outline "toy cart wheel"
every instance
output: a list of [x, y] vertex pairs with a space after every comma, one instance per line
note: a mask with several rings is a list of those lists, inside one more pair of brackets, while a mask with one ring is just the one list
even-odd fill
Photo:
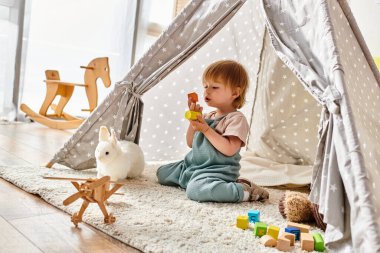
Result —
[[115, 222], [116, 220], [116, 219], [111, 213], [109, 216], [104, 218], [104, 222], [108, 224], [111, 224]]
[[75, 224], [73, 225], [78, 226], [78, 223], [82, 221], [77, 212], [73, 214], [71, 218], [71, 221]]

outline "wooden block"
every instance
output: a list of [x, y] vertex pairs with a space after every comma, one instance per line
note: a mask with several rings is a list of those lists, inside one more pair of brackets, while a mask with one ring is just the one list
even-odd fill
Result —
[[258, 210], [249, 210], [248, 212], [249, 222], [253, 223], [258, 222], [260, 222], [260, 211]]
[[301, 233], [301, 249], [310, 252], [314, 250], [314, 241], [313, 236], [309, 233]]
[[314, 244], [314, 250], [319, 252], [323, 252], [325, 249], [324, 241], [322, 235], [319, 233], [315, 233], [313, 234]]
[[191, 110], [185, 112], [185, 118], [189, 120], [197, 120], [197, 115], [203, 115], [199, 112], [195, 111], [189, 111]]
[[249, 228], [249, 224], [248, 217], [247, 215], [239, 215], [237, 218], [236, 226], [239, 228], [243, 229], [247, 229]]
[[281, 236], [281, 237], [285, 237], [286, 239], [290, 240], [290, 246], [294, 246], [295, 242], [295, 234], [290, 233], [286, 232], [284, 232]]
[[256, 222], [255, 225], [254, 232], [255, 236], [261, 237], [265, 235], [267, 232], [267, 224], [266, 224], [262, 222]]
[[269, 235], [265, 235], [260, 238], [260, 243], [267, 247], [275, 247], [277, 246], [277, 242], [274, 238]]
[[192, 103], [194, 103], [198, 102], [198, 97], [197, 93], [193, 92], [194, 93], [189, 93], [188, 95], [188, 99], [190, 99]]
[[302, 224], [291, 222], [287, 222], [287, 226], [288, 228], [291, 227], [295, 227], [299, 229], [301, 229], [299, 230], [303, 233], [309, 233], [310, 227], [309, 225]]
[[278, 239], [276, 248], [281, 251], [287, 252], [291, 250], [292, 248], [290, 244], [290, 240], [282, 236], [279, 238]]
[[295, 227], [287, 227], [286, 229], [285, 227], [285, 232], [290, 233], [295, 235], [295, 238], [298, 242], [300, 239], [300, 229]]
[[278, 235], [279, 235], [280, 228], [275, 226], [269, 226], [268, 229], [267, 234], [274, 238], [276, 240], [278, 239]]

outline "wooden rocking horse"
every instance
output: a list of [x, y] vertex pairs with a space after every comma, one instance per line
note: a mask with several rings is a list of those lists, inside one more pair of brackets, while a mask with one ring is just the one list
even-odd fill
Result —
[[[99, 77], [104, 82], [104, 86], [108, 88], [111, 84], [108, 61], [108, 57], [101, 58], [97, 58], [93, 60], [86, 66], [79, 66], [85, 69], [84, 80], [84, 84], [60, 81], [59, 71], [55, 70], [45, 70], [46, 80], [46, 95], [38, 114], [25, 104], [21, 104], [20, 109], [33, 120], [39, 123], [55, 129], [70, 129], [77, 128], [84, 120], [84, 119], [73, 116], [63, 111], [64, 108], [72, 96], [75, 86], [84, 87], [86, 91], [89, 107], [88, 109], [82, 109], [82, 111], [87, 111], [92, 112], [97, 107], [98, 99], [98, 95], [96, 82]], [[60, 96], [58, 105], [52, 104], [56, 96]], [[48, 114], [47, 112], [50, 107], [55, 112], [52, 114]]]

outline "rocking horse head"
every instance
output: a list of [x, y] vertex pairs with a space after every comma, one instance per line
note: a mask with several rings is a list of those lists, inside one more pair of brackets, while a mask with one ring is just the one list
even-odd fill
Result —
[[110, 71], [108, 61], [108, 57], [104, 57], [100, 58], [96, 58], [91, 61], [86, 67], [80, 66], [86, 69], [84, 77], [86, 88], [86, 94], [88, 99], [89, 105], [89, 109], [84, 110], [92, 112], [97, 106], [98, 97], [96, 81], [100, 77], [103, 82], [105, 87], [108, 88], [111, 84], [110, 75]]
[[90, 68], [91, 68], [93, 76], [95, 79], [95, 80], [99, 78], [103, 81], [105, 87], [108, 88], [111, 84], [110, 75], [110, 71], [108, 61], [108, 57], [104, 57], [100, 58], [96, 58], [91, 61], [88, 66]]

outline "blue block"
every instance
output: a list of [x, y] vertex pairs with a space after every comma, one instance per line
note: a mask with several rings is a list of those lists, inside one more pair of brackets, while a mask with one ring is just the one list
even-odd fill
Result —
[[287, 232], [295, 235], [295, 240], [299, 241], [300, 239], [300, 230], [298, 228], [292, 227], [287, 227], [289, 228], [285, 228], [285, 232]]
[[260, 222], [260, 211], [258, 210], [249, 210], [248, 212], [249, 222], [253, 223], [258, 222]]

